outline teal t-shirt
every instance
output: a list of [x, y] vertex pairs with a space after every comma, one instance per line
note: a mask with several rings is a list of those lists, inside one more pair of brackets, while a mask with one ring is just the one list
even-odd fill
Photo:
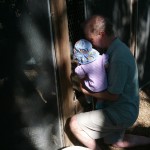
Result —
[[105, 109], [106, 112], [110, 118], [115, 124], [120, 125], [126, 128], [127, 127], [131, 126], [136, 120], [138, 116], [139, 110], [139, 96], [138, 77], [138, 73], [136, 63], [134, 58], [129, 48], [118, 38], [116, 38], [112, 43], [110, 47], [108, 48], [107, 53], [109, 55], [109, 59], [108, 80], [108, 91], [113, 94], [119, 94], [119, 98], [117, 101], [111, 102], [107, 102], [107, 106]]

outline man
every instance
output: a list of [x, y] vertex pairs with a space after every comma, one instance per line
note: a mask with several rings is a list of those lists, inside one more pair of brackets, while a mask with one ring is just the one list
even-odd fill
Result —
[[101, 148], [96, 144], [96, 139], [103, 138], [106, 144], [111, 144], [116, 147], [129, 147], [137, 145], [150, 143], [150, 139], [145, 137], [132, 135], [124, 135], [126, 129], [133, 125], [136, 120], [138, 116], [139, 110], [139, 99], [138, 82], [138, 78], [137, 67], [133, 56], [130, 50], [120, 39], [115, 36], [111, 22], [104, 17], [99, 15], [93, 16], [85, 22], [84, 31], [86, 39], [90, 41], [97, 50], [102, 50], [109, 55], [108, 81], [108, 86], [107, 90], [102, 92], [96, 93], [90, 93], [85, 89], [81, 86], [82, 92], [87, 95], [93, 96], [100, 100], [105, 100], [105, 108], [88, 112], [78, 114], [72, 117], [70, 123], [70, 128], [72, 132], [79, 141], [83, 144], [90, 149], [95, 150], [100, 150]]

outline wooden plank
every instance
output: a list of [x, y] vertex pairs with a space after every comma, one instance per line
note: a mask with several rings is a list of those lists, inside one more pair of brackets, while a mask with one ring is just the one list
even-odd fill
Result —
[[[58, 99], [59, 97], [60, 110], [62, 125], [62, 131], [65, 125], [66, 119], [73, 115], [75, 113], [74, 110], [75, 105], [73, 101], [73, 92], [70, 80], [71, 68], [70, 48], [69, 41], [69, 36], [68, 25], [66, 7], [66, 1], [62, 0], [51, 0], [51, 10], [52, 20], [54, 35], [54, 47], [56, 55], [56, 61], [57, 65], [58, 77], [59, 82], [58, 83], [59, 89], [58, 94], [59, 92]], [[62, 135], [64, 146], [67, 146], [72, 144], [66, 135], [65, 132], [62, 132], [64, 134]]]
[[150, 73], [149, 69], [150, 63], [150, 8], [150, 2], [149, 0], [141, 1], [143, 0], [138, 0], [138, 12], [137, 29], [137, 41], [136, 58], [138, 66], [139, 76], [139, 81], [140, 89], [142, 89], [148, 85], [150, 84]]

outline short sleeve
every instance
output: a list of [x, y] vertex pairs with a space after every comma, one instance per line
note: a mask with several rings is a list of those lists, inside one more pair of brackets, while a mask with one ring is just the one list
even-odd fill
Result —
[[79, 67], [78, 65], [75, 69], [75, 72], [80, 79], [84, 78], [86, 74], [83, 69], [81, 64]]

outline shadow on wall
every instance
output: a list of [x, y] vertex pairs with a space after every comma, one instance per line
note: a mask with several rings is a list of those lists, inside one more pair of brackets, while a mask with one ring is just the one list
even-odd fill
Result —
[[1, 149], [30, 150], [45, 149], [53, 150], [61, 147], [59, 125], [58, 109], [56, 91], [55, 74], [52, 49], [51, 45], [50, 28], [48, 12], [48, 3], [33, 1], [23, 1], [18, 0], [14, 1], [4, 1], [0, 3], [0, 42], [2, 43], [0, 46], [0, 70], [1, 68], [0, 76], [1, 80], [0, 91], [0, 96], [1, 102], [0, 111], [1, 125], [0, 123], [1, 132], [0, 145]]
[[138, 9], [138, 21], [137, 38], [137, 49], [136, 56], [138, 65], [139, 73], [139, 77], [140, 87], [141, 89], [150, 84], [150, 72], [149, 68], [150, 64], [150, 50], [149, 52], [150, 46], [150, 1], [148, 0], [143, 1], [139, 0]]

